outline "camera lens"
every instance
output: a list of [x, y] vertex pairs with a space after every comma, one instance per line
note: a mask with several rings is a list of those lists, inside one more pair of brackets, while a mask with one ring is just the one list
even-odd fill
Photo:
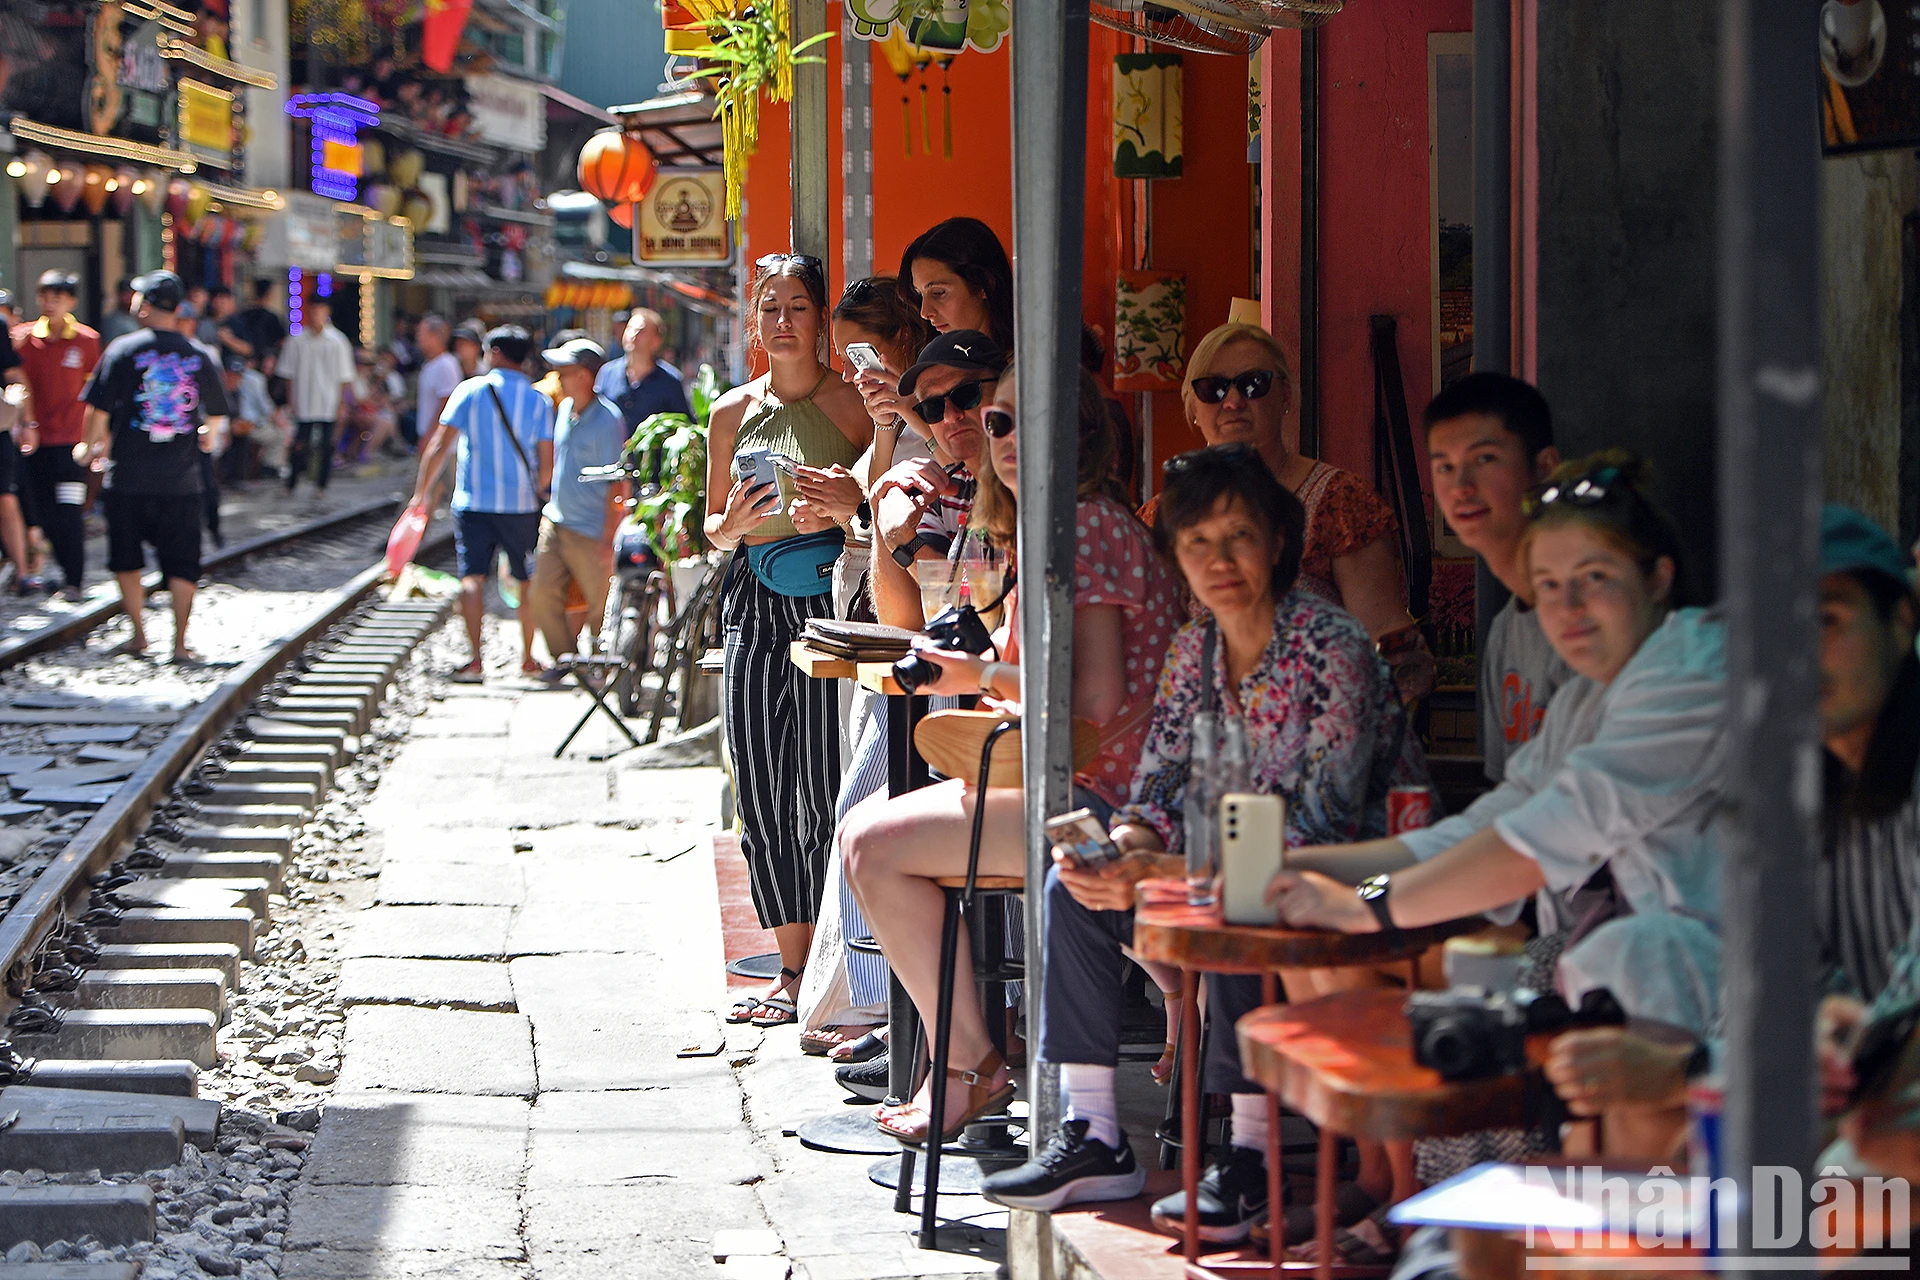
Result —
[[920, 688], [935, 682], [939, 679], [941, 668], [922, 656], [916, 654], [900, 659], [894, 664], [893, 671], [896, 682], [909, 694], [917, 693]]
[[1445, 1080], [1464, 1079], [1476, 1074], [1481, 1061], [1481, 1053], [1470, 1028], [1451, 1018], [1441, 1018], [1430, 1024], [1422, 1037], [1418, 1059], [1431, 1067]]

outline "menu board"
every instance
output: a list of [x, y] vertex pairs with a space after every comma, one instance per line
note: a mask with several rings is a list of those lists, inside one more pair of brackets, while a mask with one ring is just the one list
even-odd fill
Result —
[[1821, 128], [1824, 151], [1831, 154], [1920, 147], [1920, 4], [1909, 0], [1824, 0], [1818, 24]]

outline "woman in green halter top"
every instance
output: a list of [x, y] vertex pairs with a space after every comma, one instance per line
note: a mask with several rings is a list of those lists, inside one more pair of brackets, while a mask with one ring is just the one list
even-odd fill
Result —
[[[840, 779], [839, 708], [835, 683], [809, 678], [790, 663], [790, 650], [810, 619], [831, 616], [832, 593], [786, 594], [762, 578], [757, 568], [773, 561], [772, 544], [804, 538], [787, 513], [795, 494], [784, 474], [776, 491], [735, 480], [734, 458], [747, 449], [765, 449], [808, 468], [848, 468], [872, 442], [872, 423], [858, 393], [823, 362], [828, 310], [824, 266], [809, 255], [770, 255], [760, 260], [749, 296], [748, 332], [769, 363], [769, 372], [724, 395], [713, 407], [709, 430], [706, 535], [716, 548], [737, 552], [727, 567], [721, 598], [724, 627], [724, 716], [741, 811], [741, 846], [760, 923], [775, 933], [783, 970], [771, 987], [736, 1004], [728, 1020], [770, 1026], [794, 1021], [796, 997], [824, 885]], [[828, 566], [837, 555], [837, 547], [821, 550]]]

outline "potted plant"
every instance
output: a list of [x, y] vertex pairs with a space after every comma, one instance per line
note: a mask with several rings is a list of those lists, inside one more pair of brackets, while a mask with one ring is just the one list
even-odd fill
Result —
[[636, 506], [636, 513], [648, 529], [656, 550], [670, 565], [675, 601], [685, 601], [697, 590], [710, 566], [709, 547], [703, 531], [706, 508], [707, 434], [711, 408], [723, 389], [712, 365], [703, 364], [687, 389], [692, 415], [659, 412], [641, 422], [626, 445], [627, 451], [641, 457], [643, 473], [652, 478]]

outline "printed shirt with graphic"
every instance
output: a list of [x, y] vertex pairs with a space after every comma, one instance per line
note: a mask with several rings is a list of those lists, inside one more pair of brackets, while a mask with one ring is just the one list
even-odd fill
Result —
[[62, 333], [54, 334], [45, 316], [31, 323], [14, 326], [11, 337], [33, 396], [33, 405], [39, 426], [39, 443], [43, 446], [73, 446], [83, 440], [85, 404], [80, 395], [101, 355], [101, 342], [95, 331], [68, 318]]
[[1517, 597], [1511, 597], [1492, 619], [1482, 649], [1478, 691], [1479, 733], [1486, 777], [1497, 784], [1504, 779], [1509, 757], [1539, 732], [1549, 703], [1556, 690], [1574, 680], [1574, 673], [1550, 646], [1536, 613], [1522, 604]]
[[1154, 701], [1173, 635], [1185, 619], [1178, 582], [1152, 547], [1150, 534], [1131, 513], [1108, 497], [1098, 496], [1077, 503], [1074, 608], [1108, 604], [1120, 608], [1125, 674], [1125, 700], [1110, 725], [1133, 717], [1132, 729], [1107, 742], [1076, 780], [1114, 806], [1124, 802], [1147, 739], [1151, 720], [1135, 713]]
[[207, 418], [229, 416], [230, 410], [220, 372], [194, 342], [174, 332], [144, 329], [110, 343], [81, 395], [85, 402], [109, 415], [110, 453], [104, 487], [120, 493], [191, 495], [201, 492], [198, 428]]
[[[1348, 842], [1385, 835], [1387, 792], [1394, 786], [1429, 786], [1427, 764], [1416, 734], [1410, 730], [1394, 681], [1363, 626], [1353, 616], [1298, 588], [1276, 603], [1274, 633], [1265, 654], [1234, 692], [1247, 734], [1252, 789], [1284, 798], [1289, 847]], [[1184, 811], [1193, 718], [1201, 708], [1204, 681], [1212, 680], [1215, 710], [1224, 715], [1235, 707], [1226, 694], [1226, 645], [1218, 641], [1211, 674], [1201, 670], [1208, 618], [1186, 624], [1176, 635], [1168, 655], [1147, 740], [1133, 779], [1131, 800], [1113, 820], [1151, 825], [1171, 853], [1184, 851]]]
[[[538, 444], [554, 439], [553, 407], [525, 375], [516, 371], [495, 369], [460, 383], [441, 412], [441, 422], [459, 431], [453, 509], [512, 514], [537, 512], [540, 508], [529, 468], [539, 467]], [[500, 405], [511, 415], [513, 440], [501, 420]], [[499, 407], [489, 387], [499, 395]]]

